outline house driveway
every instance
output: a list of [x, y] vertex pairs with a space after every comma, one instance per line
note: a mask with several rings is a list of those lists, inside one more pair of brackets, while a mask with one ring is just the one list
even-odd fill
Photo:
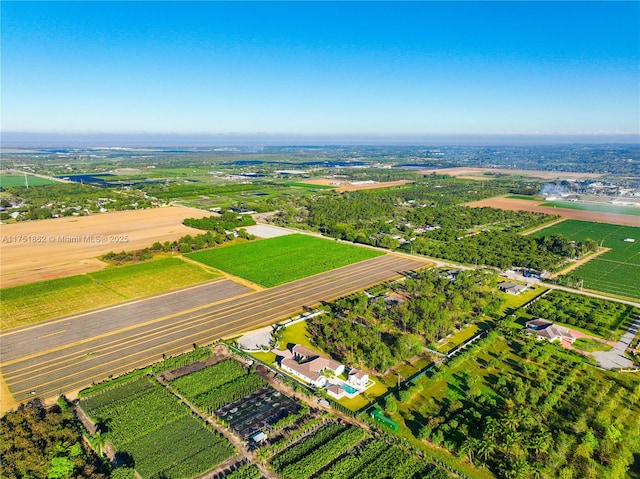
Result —
[[618, 342], [616, 342], [612, 349], [608, 351], [598, 351], [593, 353], [593, 357], [597, 360], [600, 366], [605, 369], [624, 368], [628, 368], [633, 366], [633, 362], [624, 355], [624, 353], [637, 333], [640, 326], [640, 316], [638, 316]]

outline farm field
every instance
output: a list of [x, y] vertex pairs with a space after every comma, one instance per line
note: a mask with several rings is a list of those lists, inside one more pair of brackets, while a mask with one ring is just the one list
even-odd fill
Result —
[[[637, 279], [640, 275], [640, 227], [623, 226], [601, 223], [567, 220], [534, 233], [535, 237], [556, 234], [560, 234], [572, 240], [581, 240], [589, 238], [599, 242], [611, 250], [593, 259], [571, 272], [572, 276], [584, 279], [584, 287], [590, 289], [634, 299], [640, 299], [640, 283]], [[636, 240], [632, 242], [623, 241], [628, 238]]]
[[423, 259], [388, 254], [274, 288], [255, 292], [237, 283], [224, 279], [216, 280], [173, 293], [130, 302], [57, 320], [43, 322], [24, 328], [13, 329], [2, 334], [2, 374], [15, 399], [24, 400], [35, 389], [40, 397], [48, 399], [61, 393], [71, 394], [93, 382], [142, 367], [162, 357], [182, 353], [192, 348], [192, 344], [205, 345], [222, 338], [232, 338], [245, 331], [268, 325], [300, 313], [306, 307], [311, 307], [401, 276], [402, 271], [415, 271], [432, 265]]
[[96, 258], [112, 251], [133, 250], [149, 247], [156, 241], [172, 241], [188, 234], [195, 236], [202, 231], [184, 226], [182, 222], [185, 218], [210, 216], [206, 211], [176, 207], [163, 207], [150, 209], [112, 212], [80, 217], [69, 217], [25, 222], [3, 225], [0, 247], [0, 284], [2, 288], [44, 280], [96, 271], [107, 266]]
[[[0, 186], [5, 188], [10, 187], [22, 187], [26, 186], [25, 179], [25, 175], [9, 174], [0, 174]], [[49, 179], [31, 175], [27, 175], [27, 182], [29, 187], [36, 186], [47, 185], [55, 183], [54, 181]]]
[[106, 435], [121, 457], [129, 457], [139, 475], [144, 479], [151, 478], [182, 479], [200, 475], [233, 456], [235, 452], [234, 448], [228, 440], [208, 426], [199, 418], [193, 415], [192, 411], [152, 378], [144, 376], [81, 400], [79, 405], [96, 424], [108, 425]]
[[0, 331], [45, 320], [82, 312], [86, 310], [107, 306], [128, 300], [140, 298], [197, 284], [219, 277], [221, 275], [176, 257], [168, 257], [141, 263], [109, 268], [96, 272], [21, 285], [2, 289], [2, 316], [0, 320]]
[[590, 211], [556, 207], [550, 206], [544, 206], [539, 202], [522, 199], [516, 199], [508, 197], [497, 197], [474, 202], [467, 204], [471, 207], [489, 207], [507, 210], [518, 211], [527, 211], [552, 215], [558, 215], [568, 219], [620, 225], [635, 226], [640, 226], [640, 219], [633, 215], [617, 213], [608, 213], [597, 211]]
[[606, 213], [624, 214], [631, 215], [640, 216], [640, 208], [629, 206], [619, 206], [603, 204], [573, 202], [559, 201], [543, 202], [540, 206], [547, 206], [571, 209], [579, 210], [592, 211]]
[[188, 257], [266, 287], [271, 287], [361, 261], [383, 255], [381, 252], [305, 235], [296, 234], [278, 237], [222, 248], [187, 254]]

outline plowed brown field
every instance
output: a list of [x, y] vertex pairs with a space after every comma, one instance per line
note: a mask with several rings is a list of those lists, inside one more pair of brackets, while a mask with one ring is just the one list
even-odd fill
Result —
[[173, 241], [187, 234], [195, 235], [202, 231], [184, 226], [182, 222], [185, 218], [209, 216], [208, 212], [196, 209], [177, 207], [165, 207], [161, 208], [105, 213], [81, 217], [69, 217], [2, 225], [1, 232], [2, 240], [0, 244], [0, 286], [5, 287], [99, 270], [106, 265], [95, 258], [111, 251], [134, 250], [151, 246], [155, 242]]

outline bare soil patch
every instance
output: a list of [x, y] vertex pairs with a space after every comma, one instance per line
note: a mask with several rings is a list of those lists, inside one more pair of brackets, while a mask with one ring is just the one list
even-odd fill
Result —
[[304, 180], [304, 183], [309, 184], [328, 186], [335, 186], [337, 192], [355, 191], [381, 188], [399, 186], [409, 183], [411, 182], [407, 180], [402, 180], [387, 182], [363, 183], [358, 184], [357, 182], [354, 184], [348, 180], [325, 178], [320, 179]]
[[444, 174], [465, 179], [483, 180], [487, 180], [487, 174], [503, 174], [515, 176], [522, 176], [552, 180], [559, 179], [578, 179], [597, 178], [602, 176], [601, 174], [591, 173], [567, 172], [548, 171], [522, 170], [495, 168], [457, 167], [454, 168], [430, 169], [420, 170], [419, 174]]
[[474, 207], [490, 207], [507, 210], [518, 211], [520, 210], [561, 216], [566, 219], [570, 219], [613, 224], [631, 226], [640, 226], [640, 218], [636, 216], [621, 214], [581, 210], [576, 210], [558, 207], [542, 206], [539, 202], [501, 197], [497, 197], [470, 203], [467, 206]]
[[3, 225], [1, 229], [2, 239], [0, 246], [0, 286], [5, 287], [99, 270], [106, 266], [97, 257], [111, 251], [134, 250], [149, 247], [155, 242], [173, 241], [187, 234], [196, 235], [203, 231], [183, 226], [182, 221], [189, 217], [201, 218], [211, 214], [202, 210], [179, 207], [166, 207], [151, 209], [104, 213], [82, 217], [68, 217]]
[[611, 248], [601, 248], [598, 251], [579, 260], [572, 263], [565, 268], [559, 272], [552, 275], [551, 278], [555, 278], [559, 275], [563, 275], [568, 273], [576, 269], [591, 260], [611, 250]]
[[9, 390], [1, 374], [0, 377], [0, 416], [3, 416], [5, 413], [14, 409], [19, 405], [19, 402], [15, 400], [13, 396]]

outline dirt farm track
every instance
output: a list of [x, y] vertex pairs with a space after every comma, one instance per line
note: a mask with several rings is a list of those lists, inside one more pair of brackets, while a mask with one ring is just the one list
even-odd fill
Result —
[[[241, 332], [276, 322], [300, 312], [304, 306], [313, 307], [324, 301], [332, 300], [401, 275], [431, 265], [426, 260], [395, 254], [388, 254], [266, 290], [254, 291], [229, 280], [222, 279], [178, 291], [11, 330], [1, 334], [2, 352], [0, 368], [4, 381], [17, 401], [23, 401], [35, 395], [48, 401], [63, 393], [73, 397], [74, 393], [94, 382], [138, 368], [161, 359], [163, 354], [170, 356], [190, 350], [193, 344], [209, 344], [220, 338], [232, 337]], [[3, 409], [7, 407], [7, 401], [2, 401]]]
[[472, 207], [491, 207], [500, 209], [517, 211], [519, 210], [535, 212], [561, 216], [562, 218], [595, 222], [640, 227], [640, 216], [629, 215], [625, 214], [605, 213], [593, 211], [579, 210], [558, 207], [542, 206], [536, 201], [524, 200], [502, 197], [492, 198], [467, 204]]
[[7, 224], [0, 227], [2, 238], [0, 245], [0, 287], [6, 287], [59, 277], [96, 271], [106, 266], [96, 258], [111, 251], [134, 250], [151, 246], [155, 242], [173, 241], [187, 234], [198, 235], [201, 231], [184, 226], [182, 222], [185, 218], [209, 216], [208, 212], [196, 209], [179, 207], [163, 207], [151, 209], [112, 212], [80, 217], [71, 217]]

